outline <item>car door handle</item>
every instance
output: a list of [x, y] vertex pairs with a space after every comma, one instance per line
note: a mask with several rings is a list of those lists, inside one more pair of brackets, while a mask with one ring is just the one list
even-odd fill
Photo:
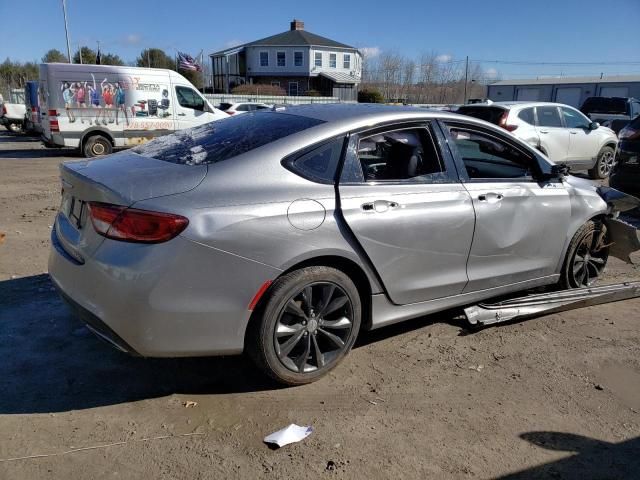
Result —
[[493, 192], [489, 192], [491, 193], [481, 194], [478, 196], [478, 200], [480, 201], [493, 203], [494, 202], [500, 201], [504, 198], [502, 194], [497, 194]]
[[570, 134], [575, 135], [579, 132], [574, 131], [570, 131]]
[[181, 116], [186, 116], [186, 114], [184, 113], [179, 113], [176, 115]]
[[547, 130], [539, 130], [540, 133], [543, 133], [546, 134], [550, 132]]
[[382, 213], [392, 209], [396, 208], [400, 205], [396, 202], [384, 200], [377, 200], [373, 202], [368, 202], [361, 205], [361, 209], [366, 212], [375, 212]]

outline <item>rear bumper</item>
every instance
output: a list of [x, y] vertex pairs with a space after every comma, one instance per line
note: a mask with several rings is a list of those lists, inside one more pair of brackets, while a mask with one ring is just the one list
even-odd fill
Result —
[[251, 314], [247, 307], [262, 284], [279, 276], [280, 270], [178, 237], [166, 243], [154, 245], [130, 244], [106, 239], [91, 257], [80, 263], [65, 252], [54, 228], [49, 263], [49, 272], [54, 283], [74, 312], [97, 334], [121, 350], [147, 357], [170, 357], [237, 354], [243, 352], [245, 331]]

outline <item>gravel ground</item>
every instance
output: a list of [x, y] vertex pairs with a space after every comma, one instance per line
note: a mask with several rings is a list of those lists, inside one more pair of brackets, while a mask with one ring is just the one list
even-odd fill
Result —
[[[3, 131], [0, 135], [0, 232], [6, 235], [0, 246], [0, 393], [0, 479], [82, 478], [350, 478], [640, 478], [640, 299], [598, 306], [472, 332], [461, 321], [445, 314], [426, 317], [363, 335], [348, 358], [326, 378], [314, 384], [296, 388], [277, 388], [264, 379], [242, 357], [159, 360], [132, 358], [118, 352], [93, 337], [61, 304], [46, 275], [50, 230], [59, 198], [58, 163], [74, 156], [71, 152], [42, 149], [34, 139], [14, 137]], [[262, 437], [291, 423], [314, 426], [315, 432], [304, 441], [275, 451], [262, 444]], [[612, 259], [605, 281], [639, 280], [639, 269]]]

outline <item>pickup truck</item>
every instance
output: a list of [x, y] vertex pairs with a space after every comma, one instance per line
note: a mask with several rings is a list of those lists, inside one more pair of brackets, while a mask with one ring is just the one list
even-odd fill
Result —
[[25, 92], [20, 89], [13, 89], [10, 93], [10, 101], [5, 101], [2, 105], [0, 115], [0, 124], [4, 125], [10, 132], [18, 133], [22, 131], [26, 112], [25, 99]]
[[632, 120], [640, 115], [640, 100], [628, 97], [588, 97], [584, 102], [580, 108], [581, 112], [592, 120], [610, 128], [617, 134], [623, 128]]

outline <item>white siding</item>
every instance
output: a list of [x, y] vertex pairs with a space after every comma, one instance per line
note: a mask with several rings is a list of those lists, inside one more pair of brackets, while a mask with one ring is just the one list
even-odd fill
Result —
[[[270, 47], [252, 46], [246, 48], [246, 55], [247, 75], [250, 76], [256, 74], [272, 74], [276, 76], [282, 74], [293, 74], [308, 75], [309, 71], [309, 47]], [[265, 67], [260, 66], [260, 52], [267, 51], [269, 55], [269, 65]], [[294, 51], [302, 52], [303, 62], [302, 66], [296, 67], [294, 64]], [[277, 52], [285, 52], [285, 56], [286, 62], [284, 67], [277, 67]]]
[[[311, 74], [315, 76], [322, 72], [333, 72], [350, 74], [350, 72], [354, 72], [354, 76], [359, 82], [361, 75], [361, 61], [359, 53], [357, 51], [349, 49], [340, 49], [324, 47], [311, 47], [309, 54], [309, 62], [311, 66]], [[319, 52], [322, 54], [323, 66], [321, 67], [315, 67], [315, 52]], [[351, 57], [350, 68], [348, 69], [343, 68], [343, 54], [349, 54]], [[337, 54], [336, 61], [336, 69], [329, 66], [331, 52]]]

